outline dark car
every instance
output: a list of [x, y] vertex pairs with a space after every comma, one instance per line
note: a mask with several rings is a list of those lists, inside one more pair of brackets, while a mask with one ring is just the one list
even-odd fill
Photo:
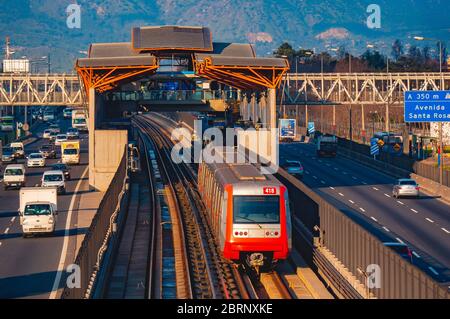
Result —
[[388, 247], [391, 249], [403, 258], [407, 260], [411, 263], [413, 263], [413, 257], [411, 249], [405, 244], [404, 243], [394, 242], [388, 242], [384, 243], [384, 246]]
[[70, 180], [71, 179], [70, 170], [69, 166], [65, 164], [61, 163], [57, 163], [50, 166], [51, 170], [58, 171], [58, 170], [63, 171], [65, 179], [68, 180]]
[[3, 146], [2, 151], [1, 161], [5, 163], [9, 163], [16, 162], [16, 159], [14, 150], [10, 147], [4, 147]]
[[44, 158], [56, 158], [56, 153], [55, 149], [53, 145], [47, 144], [48, 145], [43, 145], [38, 152], [42, 154]]
[[49, 139], [51, 142], [55, 142], [56, 138], [58, 134], [57, 132], [53, 131], [51, 131], [49, 135]]

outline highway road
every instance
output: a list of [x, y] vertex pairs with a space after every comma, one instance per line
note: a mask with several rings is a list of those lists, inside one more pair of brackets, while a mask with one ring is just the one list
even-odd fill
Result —
[[[79, 196], [75, 193], [77, 186], [87, 182], [87, 174], [81, 178], [86, 171], [88, 158], [87, 149], [87, 139], [82, 136], [82, 144], [81, 165], [73, 166], [71, 170], [72, 179], [66, 183], [67, 195], [58, 195], [58, 208], [59, 212], [55, 234], [51, 236], [42, 236], [23, 239], [17, 211], [19, 207], [19, 199], [18, 190], [12, 190], [4, 191], [2, 186], [0, 192], [0, 298], [56, 298], [56, 282], [60, 282], [59, 288], [64, 284], [59, 278], [62, 273], [58, 271], [62, 262], [65, 268], [67, 262], [75, 259], [75, 234], [86, 230], [75, 227]], [[30, 187], [38, 184], [43, 172], [50, 168], [29, 168], [27, 172], [27, 186]], [[38, 150], [41, 145], [47, 143], [44, 139], [39, 139], [35, 142], [26, 146], [26, 154]], [[60, 126], [64, 132], [70, 125], [70, 120], [60, 120]], [[46, 162], [53, 163], [60, 161], [60, 152], [58, 152], [58, 159]], [[2, 173], [5, 165], [2, 165]], [[69, 214], [71, 218], [67, 221]]]
[[304, 183], [320, 195], [334, 200], [344, 205], [345, 209], [351, 210], [363, 216], [395, 240], [407, 243], [413, 251], [414, 262], [418, 264], [427, 264], [427, 273], [443, 281], [447, 281], [450, 267], [450, 206], [435, 198], [422, 194], [421, 199], [396, 199], [392, 197], [392, 186], [396, 179], [380, 172], [338, 155], [336, 158], [317, 158], [315, 145], [302, 143], [280, 144], [280, 162], [291, 159], [300, 160], [305, 168]]

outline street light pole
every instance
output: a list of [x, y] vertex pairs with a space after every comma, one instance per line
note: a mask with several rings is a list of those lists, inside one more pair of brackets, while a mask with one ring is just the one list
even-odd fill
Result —
[[[439, 179], [441, 187], [443, 185], [444, 167], [444, 161], [445, 157], [444, 156], [443, 133], [443, 122], [439, 122], [438, 124], [439, 136], [439, 153], [438, 155], [440, 159], [439, 168]], [[442, 41], [439, 39], [427, 38], [419, 36], [415, 36], [414, 39], [418, 41], [438, 41], [439, 45], [439, 70], [441, 76], [440, 83], [441, 90], [445, 90], [444, 84], [442, 80], [442, 73], [443, 50]]]

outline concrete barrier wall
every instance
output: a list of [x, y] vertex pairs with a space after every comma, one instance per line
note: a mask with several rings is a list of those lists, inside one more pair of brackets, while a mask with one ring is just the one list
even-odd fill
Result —
[[89, 179], [91, 187], [92, 187], [100, 191], [106, 191], [118, 168], [128, 142], [128, 138], [127, 131], [123, 130], [96, 130], [94, 133], [94, 144], [93, 165], [90, 165]]

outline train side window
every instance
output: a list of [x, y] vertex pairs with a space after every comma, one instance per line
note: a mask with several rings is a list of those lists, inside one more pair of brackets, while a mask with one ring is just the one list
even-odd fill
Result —
[[215, 233], [217, 234], [219, 230], [220, 220], [221, 220], [220, 217], [221, 213], [223, 210], [223, 191], [221, 191], [219, 197], [219, 205], [216, 218], [217, 224], [216, 222]]

